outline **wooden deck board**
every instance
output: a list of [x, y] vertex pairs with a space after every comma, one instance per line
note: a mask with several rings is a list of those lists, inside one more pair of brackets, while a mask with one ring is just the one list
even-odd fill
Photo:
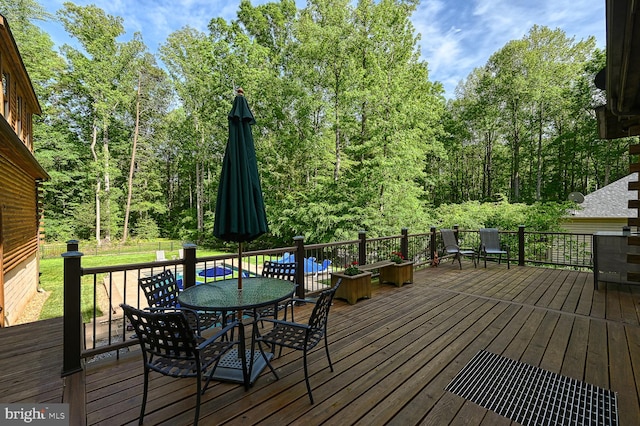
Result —
[[[277, 381], [267, 368], [248, 392], [238, 384], [213, 382], [202, 398], [200, 419], [202, 424], [321, 425], [412, 425], [425, 424], [506, 425], [512, 422], [443, 389], [477, 352], [483, 349], [618, 392], [621, 425], [632, 425], [640, 416], [640, 286], [601, 283], [595, 292], [591, 273], [491, 264], [472, 269], [466, 262], [463, 269], [448, 264], [414, 272], [414, 284], [402, 286], [374, 285], [373, 298], [350, 305], [340, 299], [334, 302], [329, 322], [331, 355], [335, 372], [330, 372], [323, 347], [309, 354], [309, 369], [315, 404], [309, 405], [300, 352], [286, 351], [272, 362], [280, 377]], [[4, 373], [0, 386], [1, 402], [58, 402], [62, 397], [61, 360], [62, 320], [54, 320], [0, 329], [0, 367]], [[116, 356], [87, 364], [81, 379], [73, 381], [84, 397], [71, 400], [85, 407], [72, 413], [86, 412], [86, 425], [137, 424], [142, 394], [142, 365], [137, 347]], [[144, 425], [187, 425], [193, 422], [195, 399], [194, 379], [173, 379], [152, 373]], [[296, 321], [306, 320], [313, 306], [296, 307]]]

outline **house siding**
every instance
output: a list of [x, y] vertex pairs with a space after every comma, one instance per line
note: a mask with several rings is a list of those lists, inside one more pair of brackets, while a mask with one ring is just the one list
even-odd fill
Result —
[[38, 265], [37, 254], [32, 253], [25, 259], [16, 264], [13, 268], [5, 273], [5, 305], [4, 309], [5, 321], [5, 326], [9, 326], [15, 324], [24, 310], [28, 303], [38, 290]]
[[622, 228], [627, 225], [628, 219], [625, 217], [620, 217], [618, 218], [603, 218], [565, 219], [561, 225], [567, 232], [581, 234], [592, 234], [603, 231], [622, 231]]
[[39, 182], [50, 177], [33, 156], [32, 115], [42, 113], [30, 80], [6, 20], [0, 14], [0, 75], [6, 83], [6, 95], [0, 89], [0, 326], [14, 324], [39, 286], [38, 246], [39, 242], [39, 217], [41, 213]]

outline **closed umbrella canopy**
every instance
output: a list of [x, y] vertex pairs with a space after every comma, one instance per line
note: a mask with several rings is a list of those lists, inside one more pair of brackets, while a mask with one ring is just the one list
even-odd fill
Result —
[[[258, 171], [251, 126], [255, 124], [255, 120], [241, 89], [238, 89], [238, 94], [234, 101], [233, 107], [228, 116], [229, 126], [229, 136], [224, 157], [218, 191], [214, 227], [214, 235], [225, 241], [231, 241], [240, 243], [239, 248], [241, 257], [242, 243], [251, 241], [268, 231], [266, 215]], [[240, 281], [242, 273], [240, 266]]]

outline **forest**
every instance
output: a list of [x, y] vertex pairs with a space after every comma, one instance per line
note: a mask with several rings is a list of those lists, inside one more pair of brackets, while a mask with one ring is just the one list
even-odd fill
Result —
[[[0, 12], [7, 18], [44, 113], [34, 118], [35, 156], [52, 178], [44, 184], [44, 226], [47, 241], [82, 239], [104, 244], [163, 237], [215, 246], [212, 230], [218, 181], [228, 133], [227, 117], [237, 87], [243, 88], [257, 122], [253, 130], [270, 231], [258, 244], [290, 244], [293, 237], [301, 234], [309, 244], [355, 238], [359, 229], [371, 236], [397, 234], [402, 227], [421, 233], [433, 226], [503, 226], [531, 219], [526, 225], [543, 230], [556, 226], [569, 192], [589, 193], [629, 173], [628, 139], [599, 140], [594, 108], [604, 103], [604, 94], [593, 85], [594, 76], [605, 64], [605, 53], [596, 47], [595, 39], [575, 40], [561, 30], [534, 25], [522, 39], [509, 41], [459, 84], [452, 99], [445, 98], [441, 83], [429, 79], [428, 59], [420, 58], [418, 43], [425, 43], [410, 22], [418, 0], [309, 0], [305, 8], [297, 8], [293, 0], [274, 1], [257, 6], [243, 0], [233, 21], [212, 16], [206, 33], [187, 27], [170, 34], [156, 55], [151, 53], [140, 33], [125, 34], [122, 18], [109, 15], [95, 6], [78, 6], [69, 1], [52, 17], [37, 0], [0, 0]], [[76, 43], [55, 48], [50, 36], [38, 27], [39, 22], [57, 19]]]

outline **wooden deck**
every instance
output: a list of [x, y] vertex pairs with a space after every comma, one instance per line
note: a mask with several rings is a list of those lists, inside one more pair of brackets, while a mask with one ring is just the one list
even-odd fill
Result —
[[[310, 372], [315, 404], [311, 406], [306, 393], [300, 353], [287, 352], [273, 362], [281, 377], [277, 382], [267, 369], [247, 393], [242, 386], [226, 383], [213, 383], [202, 398], [201, 425], [219, 424], [389, 425], [445, 424], [498, 425], [512, 422], [443, 389], [477, 352], [483, 349], [617, 392], [620, 425], [636, 425], [640, 416], [640, 287], [609, 284], [594, 292], [592, 273], [558, 270], [490, 264], [488, 268], [473, 268], [470, 262], [463, 262], [463, 271], [448, 262], [437, 268], [415, 271], [415, 283], [398, 288], [391, 285], [376, 286], [372, 298], [352, 305], [336, 299], [329, 318], [330, 349], [335, 371], [330, 373], [323, 350], [315, 350], [310, 357]], [[46, 321], [0, 330], [2, 380], [0, 386], [1, 402], [57, 402], [62, 398], [62, 382], [56, 375], [61, 369], [61, 321]], [[86, 365], [86, 376], [71, 387], [71, 399], [86, 397], [86, 424], [137, 424], [142, 392], [141, 361], [137, 349], [119, 359], [106, 359]], [[145, 424], [187, 425], [193, 421], [195, 397], [193, 380], [174, 379], [152, 374]], [[296, 320], [304, 319], [310, 307], [297, 307]], [[82, 418], [72, 418], [72, 424], [83, 424]]]

